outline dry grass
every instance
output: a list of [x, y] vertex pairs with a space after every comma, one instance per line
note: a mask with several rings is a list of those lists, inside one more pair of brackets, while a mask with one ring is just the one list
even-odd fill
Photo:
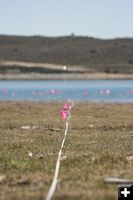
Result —
[[[133, 179], [133, 173], [131, 164], [127, 160], [127, 155], [133, 154], [133, 105], [121, 104], [81, 104], [77, 103], [72, 111], [72, 117], [69, 124], [69, 130], [63, 153], [67, 158], [61, 162], [61, 166], [57, 188], [53, 199], [64, 200], [86, 199], [101, 200], [114, 200], [117, 195], [117, 186], [103, 183], [103, 179], [107, 176]], [[32, 198], [32, 200], [43, 200], [47, 192], [52, 180], [56, 161], [63, 136], [64, 128], [59, 115], [62, 105], [61, 103], [42, 103], [24, 102], [20, 103], [2, 102], [0, 104], [0, 176], [5, 174], [5, 178], [0, 183], [0, 200], [28, 200]], [[19, 128], [23, 125], [37, 126], [35, 129], [23, 130]], [[28, 151], [34, 152], [32, 158], [28, 156]]]

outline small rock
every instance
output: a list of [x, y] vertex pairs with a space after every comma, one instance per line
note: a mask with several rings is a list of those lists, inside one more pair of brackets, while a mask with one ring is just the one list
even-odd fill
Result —
[[32, 129], [34, 129], [38, 128], [38, 126], [33, 126]]
[[30, 181], [28, 177], [22, 177], [18, 180], [17, 184], [30, 184]]
[[30, 183], [30, 181], [28, 177], [23, 176], [17, 180], [16, 181], [11, 183], [10, 185], [12, 186], [19, 185], [29, 185]]
[[39, 159], [43, 159], [44, 157], [44, 155], [42, 154], [38, 154], [35, 156]]
[[94, 125], [90, 124], [89, 126], [90, 128], [94, 128]]
[[127, 158], [128, 161], [133, 161], [133, 155], [128, 155]]
[[6, 177], [6, 175], [1, 175], [0, 178], [0, 182], [1, 184]]
[[20, 129], [26, 130], [27, 128], [27, 130], [31, 128], [28, 124], [27, 126], [21, 126]]
[[60, 160], [63, 161], [61, 160], [66, 160], [67, 158], [67, 156], [62, 156]]
[[88, 153], [84, 153], [81, 155], [85, 156], [88, 156]]
[[96, 157], [92, 157], [91, 160], [94, 161], [96, 160]]
[[133, 184], [133, 180], [123, 179], [111, 177], [107, 177], [109, 178], [105, 178], [104, 181], [105, 183], [116, 184]]
[[33, 157], [33, 153], [29, 151], [28, 153], [29, 157]]
[[47, 154], [50, 156], [54, 156], [56, 154], [53, 152]]

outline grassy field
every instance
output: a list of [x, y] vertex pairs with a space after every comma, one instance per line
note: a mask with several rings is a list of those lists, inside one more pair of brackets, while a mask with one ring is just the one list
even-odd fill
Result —
[[[86, 200], [90, 199], [97, 200], [112, 200], [117, 199], [117, 185], [110, 185], [103, 182], [104, 178], [109, 177], [115, 177], [133, 180], [133, 162], [128, 161], [127, 156], [133, 154], [133, 105], [123, 104], [84, 104], [76, 103], [71, 113], [72, 115], [70, 120], [68, 133], [63, 153], [65, 159], [61, 161], [61, 165], [58, 184], [53, 199], [56, 200], [73, 200], [77, 199]], [[64, 125], [60, 118], [60, 113], [63, 103], [53, 103], [13, 102], [0, 102], [0, 200], [40, 200], [44, 199], [49, 189], [53, 176], [59, 149], [60, 149], [64, 131]], [[24, 126], [28, 125], [32, 128], [25, 130], [21, 129], [21, 126]], [[29, 157], [28, 152], [32, 152], [34, 157]]]

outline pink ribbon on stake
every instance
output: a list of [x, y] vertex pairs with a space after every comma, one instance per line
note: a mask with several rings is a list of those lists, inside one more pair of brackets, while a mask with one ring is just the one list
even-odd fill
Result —
[[63, 110], [62, 108], [60, 115], [61, 113], [61, 117], [63, 121], [65, 121], [69, 119], [70, 115], [70, 111], [73, 105], [73, 102], [69, 100], [69, 102], [65, 103], [64, 102]]
[[69, 100], [69, 102], [64, 104], [64, 105], [62, 109], [60, 114], [61, 114], [62, 121], [63, 120], [65, 120], [65, 128], [64, 137], [62, 141], [61, 147], [58, 154], [58, 158], [56, 164], [55, 171], [52, 183], [51, 184], [50, 188], [46, 197], [46, 200], [51, 200], [52, 197], [55, 191], [58, 180], [58, 176], [60, 167], [60, 162], [62, 157], [62, 153], [64, 146], [64, 144], [66, 139], [68, 128], [68, 121], [70, 117], [70, 112], [73, 105], [73, 102]]
[[70, 109], [70, 105], [67, 103], [65, 103], [63, 107], [63, 109], [69, 111]]
[[68, 111], [66, 111], [62, 110], [61, 112], [61, 116], [62, 120], [67, 120], [69, 115]]

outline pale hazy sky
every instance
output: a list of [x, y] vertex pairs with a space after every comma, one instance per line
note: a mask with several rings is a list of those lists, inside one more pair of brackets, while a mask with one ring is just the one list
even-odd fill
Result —
[[0, 34], [25, 35], [36, 35], [53, 36], [70, 35], [72, 32], [76, 35], [82, 35], [103, 38], [129, 37], [133, 37], [133, 0], [0, 0]]

